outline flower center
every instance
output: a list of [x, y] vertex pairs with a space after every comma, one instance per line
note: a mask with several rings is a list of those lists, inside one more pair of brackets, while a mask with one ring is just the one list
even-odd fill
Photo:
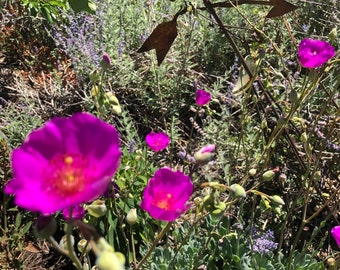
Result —
[[43, 174], [45, 179], [44, 185], [45, 189], [49, 192], [55, 192], [64, 197], [70, 196], [82, 191], [86, 184], [90, 180], [88, 176], [88, 161], [83, 157], [79, 155], [63, 154], [64, 155], [59, 155], [50, 160], [48, 167], [45, 170]]
[[172, 194], [164, 191], [157, 193], [154, 200], [153, 204], [158, 207], [164, 210], [170, 210], [172, 207], [173, 201]]

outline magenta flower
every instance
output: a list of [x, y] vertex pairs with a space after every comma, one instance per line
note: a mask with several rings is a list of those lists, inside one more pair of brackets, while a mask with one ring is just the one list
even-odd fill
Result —
[[209, 103], [211, 99], [211, 94], [208, 92], [202, 89], [198, 89], [196, 92], [196, 102], [199, 106], [203, 106]]
[[340, 226], [336, 226], [332, 228], [331, 233], [336, 242], [339, 248], [340, 246]]
[[162, 132], [157, 133], [153, 132], [150, 132], [146, 137], [146, 142], [150, 148], [151, 149], [156, 152], [160, 151], [166, 148], [170, 142], [170, 138], [169, 137], [166, 133]]
[[327, 42], [319, 40], [314, 40], [307, 38], [303, 40], [300, 43], [298, 50], [298, 57], [300, 61], [302, 66], [308, 68], [315, 68], [321, 66], [335, 55], [335, 51], [333, 47]]
[[50, 214], [97, 198], [107, 190], [112, 177], [119, 165], [121, 153], [119, 147], [119, 137], [115, 128], [92, 115], [87, 113], [77, 113], [68, 118], [62, 118], [56, 117], [49, 121], [41, 128], [32, 132], [20, 148], [13, 150], [12, 157], [12, 165], [14, 177], [5, 187], [5, 193], [15, 195], [15, 203], [19, 206], [32, 211], [37, 211], [43, 214]]
[[143, 195], [143, 199], [140, 206], [143, 210], [147, 211], [153, 218], [170, 222], [174, 220], [189, 209], [190, 205], [187, 202], [193, 191], [193, 185], [190, 179], [190, 177], [178, 171], [174, 172], [169, 168], [161, 168], [155, 172], [154, 177], [150, 179], [148, 185], [144, 190]]
[[[79, 220], [83, 218], [85, 214], [85, 210], [81, 205], [77, 205], [73, 207], [72, 208], [72, 219]], [[64, 208], [62, 212], [63, 216], [66, 221], [70, 220], [70, 212], [71, 208]]]

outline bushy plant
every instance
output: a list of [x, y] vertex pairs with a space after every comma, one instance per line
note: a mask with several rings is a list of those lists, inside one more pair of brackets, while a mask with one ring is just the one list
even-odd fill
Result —
[[[325, 269], [327, 260], [329, 269], [336, 269], [339, 256], [335, 243], [329, 236], [332, 227], [337, 225], [339, 174], [339, 108], [338, 39], [335, 24], [325, 14], [337, 15], [332, 1], [321, 11], [321, 1], [299, 3], [295, 1], [287, 14], [280, 14], [275, 18], [265, 18], [280, 2], [269, 1], [271, 5], [249, 5], [245, 2], [175, 1], [96, 1], [96, 14], [64, 12], [62, 22], [54, 26], [53, 34], [56, 44], [69, 56], [84, 87], [78, 91], [83, 103], [81, 108], [92, 113], [77, 113], [64, 119], [52, 118], [43, 128], [31, 133], [22, 146], [13, 152], [13, 172], [19, 174], [5, 186], [6, 193], [15, 195], [15, 204], [51, 217], [40, 216], [35, 225], [35, 231], [50, 242], [56, 250], [70, 258], [78, 270], [98, 264], [100, 269], [294, 269]], [[36, 192], [46, 204], [40, 205], [24, 198], [30, 187], [25, 185], [26, 174], [18, 165], [19, 153], [25, 153], [31, 162], [38, 158], [45, 167], [42, 174], [35, 174]], [[1, 128], [12, 146], [17, 147], [24, 138], [8, 125]], [[11, 243], [23, 242], [22, 234], [29, 229], [17, 220], [17, 233]], [[5, 119], [19, 119], [21, 123], [29, 120], [17, 117], [14, 112], [5, 114]], [[72, 239], [85, 241], [85, 246], [75, 249]], [[162, 63], [158, 55], [171, 44]], [[154, 29], [162, 29], [160, 41], [153, 33]], [[47, 148], [43, 150], [36, 141], [38, 137]], [[84, 208], [80, 215], [76, 210], [79, 203]], [[57, 198], [54, 206], [47, 197]], [[44, 228], [54, 227], [46, 236]], [[313, 20], [306, 20], [316, 14], [322, 14]], [[144, 42], [150, 44], [138, 53]], [[179, 31], [173, 42], [173, 30]], [[32, 171], [39, 170], [40, 166], [32, 166]], [[6, 203], [11, 204], [11, 200], [4, 196]], [[22, 218], [19, 212], [13, 220]], [[331, 231], [337, 241], [337, 232]], [[93, 253], [85, 251], [91, 246]], [[28, 131], [34, 127], [26, 124]]]

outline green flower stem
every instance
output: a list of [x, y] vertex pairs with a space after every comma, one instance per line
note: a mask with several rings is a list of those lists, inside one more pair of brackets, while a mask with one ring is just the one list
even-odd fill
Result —
[[68, 257], [69, 256], [68, 251], [60, 247], [58, 243], [56, 241], [53, 236], [49, 236], [47, 239], [52, 245], [54, 249], [55, 249], [61, 254]]
[[131, 241], [132, 251], [133, 255], [134, 269], [137, 269], [137, 264], [136, 255], [135, 248], [134, 239], [132, 227], [134, 225], [130, 225], [130, 229]]
[[147, 253], [137, 265], [135, 269], [139, 269], [142, 265], [148, 258], [152, 253], [156, 246], [162, 238], [164, 235], [170, 228], [172, 224], [172, 222], [169, 222], [162, 230], [156, 238], [153, 243], [151, 247]]
[[82, 266], [81, 263], [77, 257], [74, 251], [74, 249], [72, 244], [71, 235], [72, 237], [73, 224], [67, 224], [67, 229], [66, 233], [67, 243], [68, 255], [67, 255], [72, 261], [78, 270], [82, 270]]

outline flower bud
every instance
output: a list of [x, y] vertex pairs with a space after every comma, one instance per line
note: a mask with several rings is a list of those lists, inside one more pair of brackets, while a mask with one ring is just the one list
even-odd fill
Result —
[[95, 85], [94, 85], [91, 90], [91, 93], [92, 97], [97, 97], [97, 99], [100, 95], [100, 90], [99, 86]]
[[220, 209], [218, 208], [213, 210], [212, 209], [211, 214], [214, 216], [218, 216], [224, 212]]
[[102, 252], [107, 251], [114, 252], [114, 248], [108, 243], [104, 237], [100, 237], [98, 241], [97, 240], [97, 245], [100, 251]]
[[226, 208], [226, 204], [223, 202], [219, 202], [213, 206], [217, 209], [221, 209], [219, 210], [224, 211]]
[[89, 76], [91, 82], [95, 83], [99, 81], [100, 78], [99, 73], [97, 69], [96, 69], [92, 71]]
[[334, 258], [332, 257], [331, 257], [327, 259], [327, 265], [331, 266], [335, 265], [335, 261], [336, 262]]
[[232, 190], [232, 195], [237, 198], [246, 197], [246, 193], [244, 188], [240, 185], [238, 184], [234, 184], [230, 186], [231, 192]]
[[308, 133], [304, 132], [300, 135], [300, 141], [304, 143], [307, 142], [308, 138], [307, 134]]
[[136, 208], [132, 208], [132, 210], [131, 208], [126, 217], [126, 219], [127, 223], [132, 226], [133, 225], [137, 222], [138, 218], [136, 210]]
[[257, 171], [254, 167], [252, 170], [251, 168], [248, 172], [249, 176], [254, 177], [256, 175]]
[[104, 201], [100, 200], [96, 200], [91, 203], [91, 204], [86, 206], [86, 209], [90, 215], [95, 217], [98, 218], [104, 216], [107, 212], [107, 208]]
[[286, 182], [287, 178], [286, 174], [282, 173], [281, 173], [278, 178], [279, 181], [283, 184]]
[[[125, 259], [123, 255], [123, 254], [116, 252], [104, 251], [98, 255], [96, 260], [96, 264], [100, 270], [123, 270], [124, 268]], [[123, 258], [123, 262], [122, 260]]]
[[100, 63], [100, 65], [103, 69], [104, 70], [108, 69], [109, 67], [110, 69], [111, 64], [111, 60], [109, 55], [106, 53], [104, 53], [102, 57], [102, 59]]
[[111, 92], [106, 92], [104, 96], [104, 104], [107, 109], [112, 108], [112, 109], [115, 113], [119, 115], [121, 112], [122, 111], [118, 100], [116, 96]]
[[45, 239], [51, 236], [56, 232], [57, 228], [57, 224], [55, 218], [52, 216], [40, 216], [36, 222], [34, 228], [34, 234], [38, 237], [44, 239]]
[[216, 145], [210, 144], [202, 148], [194, 154], [194, 156], [195, 160], [198, 165], [204, 165], [211, 161], [214, 156], [215, 146]]
[[285, 203], [282, 198], [277, 195], [275, 195], [270, 198], [273, 205], [285, 205]]
[[267, 171], [262, 175], [262, 179], [265, 181], [269, 181], [273, 179], [275, 176], [275, 172], [273, 170], [269, 170]]
[[316, 171], [314, 175], [314, 179], [315, 181], [319, 181], [320, 180], [322, 176], [321, 171]]
[[269, 200], [263, 197], [261, 197], [260, 206], [264, 211], [266, 211], [270, 209], [271, 208], [270, 206], [270, 202], [268, 201]]
[[[67, 235], [64, 235], [61, 239], [59, 243], [60, 248], [64, 249], [68, 249], [67, 246]], [[73, 235], [70, 235], [71, 242], [71, 246], [73, 246], [75, 242], [74, 237]]]
[[276, 206], [272, 208], [275, 214], [276, 213], [277, 215], [281, 215], [281, 206]]
[[79, 251], [79, 252], [84, 253], [82, 252], [87, 253], [91, 250], [91, 246], [89, 245], [87, 240], [83, 239], [82, 239], [77, 243], [77, 247]]

